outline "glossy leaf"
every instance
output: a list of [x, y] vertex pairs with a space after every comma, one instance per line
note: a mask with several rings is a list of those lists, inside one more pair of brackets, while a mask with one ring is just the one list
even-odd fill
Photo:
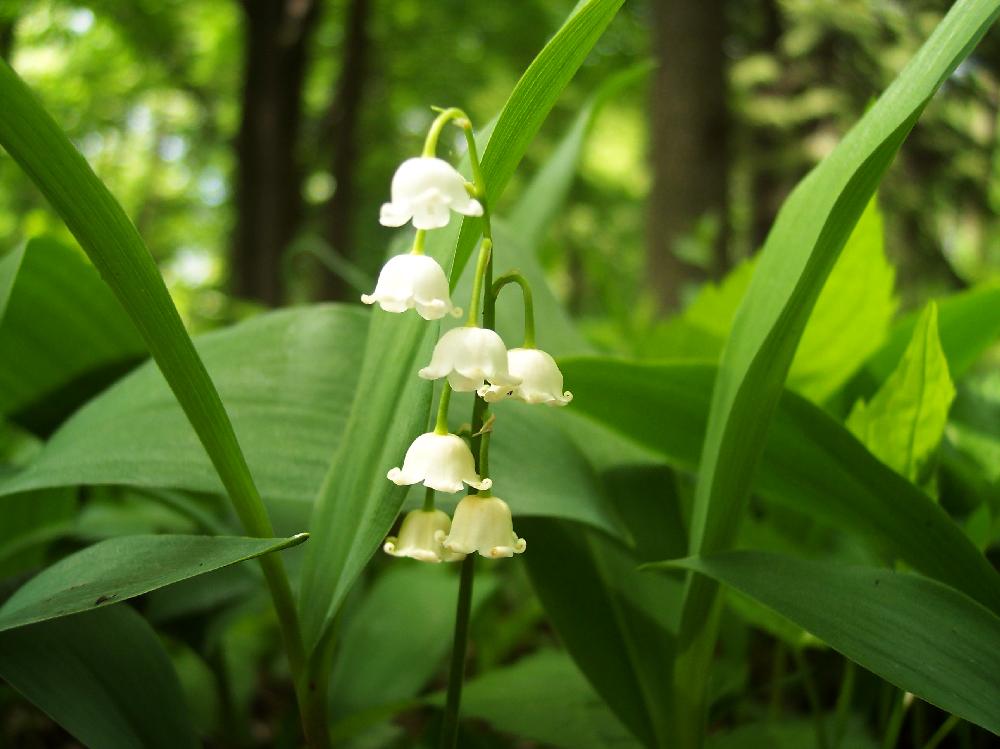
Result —
[[108, 539], [73, 554], [48, 567], [16, 591], [0, 608], [0, 632], [117, 603], [167, 585], [233, 564], [294, 546], [306, 540], [307, 536], [302, 534], [288, 539], [259, 539], [232, 537], [167, 535], [129, 536]]
[[921, 316], [910, 343], [897, 367], [870, 401], [856, 403], [847, 421], [847, 426], [882, 462], [917, 484], [924, 465], [941, 440], [955, 392], [938, 336], [936, 307], [932, 302]]
[[182, 749], [199, 746], [191, 724], [178, 680], [160, 641], [150, 626], [127, 605], [96, 610], [0, 633], [0, 677], [87, 746], [132, 749]]
[[38, 433], [46, 433], [86, 400], [126, 371], [146, 355], [144, 344], [118, 302], [93, 267], [80, 252], [51, 239], [39, 238], [0, 260], [0, 266], [19, 266], [5, 314], [0, 303], [0, 360], [5, 364], [0, 370], [0, 414], [12, 415], [13, 420]]
[[862, 666], [900, 688], [1000, 735], [1000, 686], [995, 675], [1000, 672], [1000, 618], [961, 593], [941, 583], [916, 575], [881, 568], [849, 567], [828, 562], [808, 561], [761, 552], [729, 552], [707, 557], [682, 560], [668, 564], [694, 570], [733, 587], [782, 614]]
[[[754, 475], [765, 445], [767, 432], [800, 338], [824, 284], [845, 243], [884, 174], [929, 99], [979, 41], [1000, 12], [997, 0], [959, 0], [899, 76], [830, 154], [797, 187], [782, 208], [764, 246], [752, 282], [738, 312], [721, 359], [701, 457], [691, 527], [691, 552], [699, 556], [730, 547], [736, 536]], [[675, 666], [675, 682], [690, 690], [686, 695], [675, 694], [681, 746], [702, 744], [709, 667], [714, 647], [718, 584], [694, 573], [689, 576]]]
[[568, 749], [632, 749], [641, 746], [610, 712], [566, 655], [555, 651], [542, 651], [526, 657], [508, 667], [488, 672], [469, 681], [463, 689], [462, 708], [463, 714], [486, 721], [498, 730], [542, 742], [546, 745]]
[[[883, 551], [903, 560], [918, 570], [958, 588], [995, 611], [1000, 612], [1000, 577], [950, 517], [920, 490], [876, 459], [859, 441], [829, 415], [801, 397], [785, 391], [780, 398], [771, 429], [763, 442], [761, 464], [754, 477], [754, 489], [771, 499], [862, 536]], [[573, 409], [612, 427], [627, 437], [659, 452], [677, 466], [692, 470], [698, 465], [700, 440], [706, 428], [706, 418], [715, 369], [707, 365], [681, 364], [637, 364], [596, 358], [561, 360], [561, 367], [576, 391]], [[651, 413], [668, 414], [666, 419], [649, 418]], [[614, 401], [601, 396], [614, 389]]]

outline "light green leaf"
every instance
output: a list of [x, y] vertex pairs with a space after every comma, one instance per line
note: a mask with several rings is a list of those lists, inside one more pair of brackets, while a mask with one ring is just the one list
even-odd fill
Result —
[[167, 654], [152, 628], [127, 605], [96, 610], [0, 633], [0, 677], [86, 746], [122, 749], [184, 749], [198, 746], [181, 690]]
[[[308, 547], [302, 574], [300, 614], [307, 651], [313, 653], [324, 638], [347, 592], [392, 524], [406, 493], [384, 481], [384, 471], [398, 462], [412, 439], [428, 427], [431, 387], [414, 375], [429, 359], [439, 328], [412, 315], [393, 315], [376, 310], [361, 368], [361, 384], [338, 451], [319, 493], [310, 527], [316, 535], [316, 543]], [[488, 193], [485, 201], [494, 207], [534, 135], [561, 92], [617, 12], [624, 0], [589, 0], [580, 6], [546, 45], [520, 79], [491, 130], [483, 151], [482, 168]], [[452, 282], [454, 287], [481, 233], [481, 219], [466, 218], [460, 226], [455, 222], [428, 237], [427, 252], [448, 267], [453, 247]]]
[[803, 560], [760, 552], [739, 551], [666, 563], [699, 572], [733, 587], [790, 619], [857, 663], [895, 685], [947, 711], [1000, 735], [1000, 684], [995, 676], [1000, 672], [1000, 618], [953, 588], [918, 575], [879, 568], [849, 567], [834, 563]]
[[[773, 423], [761, 446], [763, 453], [752, 487], [765, 497], [864, 537], [879, 550], [901, 559], [923, 573], [954, 586], [995, 611], [1000, 612], [1000, 576], [950, 517], [923, 492], [876, 459], [855, 437], [829, 415], [801, 397], [785, 391], [780, 398]], [[674, 464], [692, 471], [698, 466], [700, 440], [706, 429], [706, 415], [716, 369], [707, 365], [681, 364], [636, 364], [596, 358], [560, 360], [560, 365], [575, 393], [572, 409], [613, 428], [634, 441], [659, 452]], [[655, 418], [649, 414], [668, 414], [668, 418]], [[614, 391], [614, 400], [604, 396]]]
[[232, 537], [163, 535], [119, 537], [103, 541], [73, 554], [48, 567], [16, 591], [0, 608], [0, 632], [117, 603], [167, 585], [233, 564], [294, 546], [306, 540], [306, 533], [287, 539], [259, 539]]
[[[905, 69], [830, 154], [796, 188], [783, 207], [767, 239], [751, 284], [736, 316], [722, 356], [700, 462], [691, 527], [691, 552], [702, 556], [733, 545], [750, 491], [752, 477], [765, 447], [766, 436], [795, 352], [820, 292], [843, 247], [889, 165], [929, 99], [981, 39], [1000, 12], [998, 0], [958, 0]], [[675, 666], [675, 683], [684, 686], [684, 695], [675, 689], [677, 728], [680, 746], [699, 746], [703, 741], [708, 682], [717, 626], [717, 583], [700, 575], [689, 575]]]
[[847, 421], [847, 427], [884, 463], [915, 483], [919, 483], [924, 474], [923, 467], [941, 440], [955, 393], [938, 335], [936, 305], [930, 303], [922, 314], [909, 345], [897, 367], [870, 401], [856, 403]]
[[567, 656], [557, 651], [542, 651], [526, 657], [511, 666], [488, 672], [469, 681], [462, 691], [462, 714], [486, 721], [498, 730], [565, 749], [630, 749], [642, 746], [627, 731], [593, 691]]
[[37, 432], [45, 432], [53, 428], [82, 403], [122, 374], [146, 355], [145, 346], [119, 304], [92, 266], [81, 253], [51, 239], [39, 238], [0, 260], [0, 277], [5, 273], [3, 266], [20, 266], [13, 283], [6, 313], [0, 308], [0, 372], [0, 414], [13, 414], [13, 420]]

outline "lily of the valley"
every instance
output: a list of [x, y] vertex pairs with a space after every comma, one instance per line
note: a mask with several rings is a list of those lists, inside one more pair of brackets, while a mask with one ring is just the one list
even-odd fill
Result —
[[451, 210], [467, 216], [482, 216], [483, 206], [468, 193], [464, 177], [446, 161], [432, 156], [423, 156], [406, 160], [398, 168], [393, 177], [391, 185], [391, 201], [381, 206], [380, 223], [389, 227], [399, 227], [411, 220], [416, 229], [432, 229], [444, 227], [449, 223]]
[[443, 335], [434, 348], [430, 364], [418, 372], [422, 378], [431, 380], [447, 377], [450, 386], [457, 392], [471, 392], [483, 387], [488, 382], [492, 385], [509, 389], [520, 384], [521, 380], [509, 374], [507, 351], [504, 342], [497, 333], [489, 329], [467, 326], [452, 329]]
[[410, 485], [422, 482], [424, 486], [440, 491], [454, 493], [463, 490], [463, 482], [479, 490], [489, 489], [493, 482], [488, 478], [481, 478], [476, 471], [472, 453], [465, 441], [456, 435], [447, 433], [428, 432], [416, 438], [406, 452], [402, 468], [393, 468], [387, 474], [387, 478], [398, 485]]
[[433, 510], [415, 510], [406, 515], [401, 524], [398, 537], [387, 537], [383, 546], [384, 552], [397, 557], [407, 557], [426, 562], [458, 561], [466, 555], [447, 551], [441, 543], [440, 538], [449, 532], [451, 524], [449, 516], [443, 510]]
[[510, 397], [531, 404], [545, 404], [551, 406], [566, 406], [572, 399], [572, 392], [563, 391], [564, 378], [555, 361], [547, 352], [533, 348], [514, 348], [507, 353], [509, 375], [521, 379], [520, 384], [512, 388], [495, 385], [479, 387], [478, 394], [491, 403]]
[[526, 548], [525, 540], [517, 537], [513, 529], [511, 512], [508, 505], [501, 498], [490, 496], [467, 495], [457, 505], [449, 533], [438, 532], [438, 536], [444, 548], [449, 552], [463, 554], [478, 553], [482, 556], [490, 558], [511, 557], [515, 554], [523, 553]]
[[363, 294], [361, 300], [366, 304], [378, 303], [381, 308], [387, 312], [400, 313], [413, 308], [426, 320], [437, 320], [448, 314], [461, 317], [462, 310], [454, 306], [450, 297], [448, 280], [443, 270], [436, 260], [426, 255], [409, 253], [392, 257], [381, 269], [375, 289], [371, 295]]

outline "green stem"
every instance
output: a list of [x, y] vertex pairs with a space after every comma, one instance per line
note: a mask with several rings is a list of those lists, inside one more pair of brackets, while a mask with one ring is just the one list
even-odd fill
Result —
[[[479, 448], [479, 459], [478, 468], [479, 474], [482, 479], [488, 478], [489, 474], [489, 447], [491, 431], [486, 431], [481, 436]], [[477, 492], [479, 496], [486, 497], [492, 496], [491, 489], [485, 489]]]
[[473, 286], [469, 307], [469, 313], [467, 321], [467, 326], [476, 326], [478, 323], [480, 300], [482, 296], [483, 283], [487, 267], [490, 263], [492, 256], [492, 240], [484, 237], [482, 241], [474, 277]]
[[456, 613], [454, 642], [451, 657], [446, 702], [440, 744], [441, 749], [456, 749], [458, 737], [458, 721], [465, 667], [469, 625], [471, 617], [471, 606], [474, 575], [475, 553], [467, 555], [462, 563], [458, 599]]
[[425, 491], [425, 496], [422, 510], [425, 512], [432, 512], [435, 508], [435, 490], [429, 487], [427, 487]]
[[950, 715], [932, 736], [923, 747], [923, 749], [936, 749], [941, 742], [948, 736], [953, 729], [957, 726], [961, 719], [955, 715]]
[[410, 254], [421, 255], [425, 254], [425, 247], [426, 229], [418, 229], [415, 235], [413, 245]]
[[818, 749], [829, 749], [829, 743], [827, 737], [821, 702], [807, 662], [800, 648], [793, 648], [792, 652], [802, 678], [810, 707], [815, 727], [816, 741]]
[[518, 270], [512, 270], [498, 277], [490, 289], [491, 300], [494, 305], [503, 287], [512, 283], [516, 283], [521, 287], [524, 307], [524, 348], [532, 349], [536, 347], [535, 340], [535, 324], [532, 292], [528, 280]]
[[887, 725], [882, 744], [882, 749], [893, 749], [897, 744], [905, 713], [905, 693], [900, 693], [898, 698], [895, 702]]
[[839, 748], [846, 731], [847, 721], [852, 700], [856, 675], [856, 667], [853, 661], [846, 659], [839, 693], [837, 698], [835, 710], [833, 743], [835, 748]]
[[452, 389], [450, 385], [446, 380], [443, 385], [440, 397], [434, 432], [435, 434], [444, 435], [449, 433], [448, 418], [448, 411]]
[[424, 157], [434, 157], [436, 154], [437, 146], [440, 135], [444, 128], [451, 120], [462, 119], [468, 122], [468, 118], [462, 110], [455, 108], [449, 108], [440, 111], [439, 115], [433, 121], [426, 137], [422, 155]]

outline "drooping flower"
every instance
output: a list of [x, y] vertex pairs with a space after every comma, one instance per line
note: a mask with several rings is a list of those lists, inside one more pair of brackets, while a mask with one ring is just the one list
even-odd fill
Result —
[[460, 392], [476, 391], [488, 382], [495, 386], [510, 388], [520, 384], [520, 379], [509, 374], [506, 348], [498, 333], [488, 329], [466, 326], [449, 330], [436, 344], [430, 364], [418, 372], [422, 378], [431, 380], [446, 377], [453, 390]]
[[366, 304], [378, 303], [384, 311], [398, 313], [415, 308], [420, 316], [427, 320], [439, 319], [450, 313], [459, 318], [463, 310], [454, 306], [450, 297], [448, 280], [443, 270], [436, 260], [426, 255], [409, 253], [395, 256], [388, 260], [380, 272], [376, 287], [371, 295], [363, 294], [361, 300]]
[[515, 554], [523, 553], [526, 548], [526, 540], [517, 537], [513, 529], [511, 512], [508, 505], [501, 498], [490, 496], [466, 495], [457, 505], [449, 533], [437, 532], [444, 548], [450, 552], [466, 554], [477, 552], [482, 556], [490, 558], [511, 557]]
[[381, 205], [380, 224], [391, 227], [401, 226], [412, 219], [414, 227], [418, 229], [432, 229], [444, 227], [449, 223], [451, 209], [466, 216], [482, 216], [483, 206], [467, 192], [465, 178], [446, 161], [435, 157], [423, 156], [408, 159], [399, 166], [393, 177], [391, 185], [391, 202]]
[[397, 557], [407, 557], [426, 562], [458, 561], [466, 555], [445, 550], [441, 543], [439, 534], [448, 534], [452, 522], [445, 512], [436, 510], [414, 510], [406, 515], [401, 524], [398, 537], [387, 537], [383, 546], [384, 552]]
[[398, 485], [410, 485], [422, 482], [424, 486], [441, 491], [453, 493], [463, 490], [463, 482], [480, 490], [487, 490], [493, 483], [488, 477], [483, 479], [476, 473], [475, 464], [471, 450], [463, 439], [454, 434], [430, 432], [416, 438], [406, 452], [402, 467], [391, 468], [386, 477]]
[[477, 393], [488, 402], [495, 402], [509, 397], [531, 404], [543, 403], [550, 406], [566, 406], [572, 399], [572, 392], [563, 391], [564, 378], [555, 361], [549, 354], [541, 350], [532, 348], [516, 348], [508, 351], [508, 370], [511, 376], [520, 378], [521, 383], [513, 388], [493, 385], [480, 387]]

